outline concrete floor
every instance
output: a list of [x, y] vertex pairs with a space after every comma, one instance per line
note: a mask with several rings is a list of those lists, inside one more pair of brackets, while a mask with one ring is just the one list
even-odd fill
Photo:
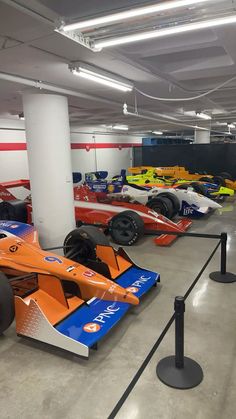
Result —
[[[0, 418], [49, 419], [100, 419], [107, 418], [172, 314], [174, 297], [178, 295], [183, 295], [216, 244], [216, 240], [188, 238], [180, 238], [169, 248], [155, 247], [150, 236], [134, 247], [128, 249], [135, 262], [161, 273], [161, 285], [151, 290], [138, 307], [131, 309], [127, 315], [100, 345], [99, 350], [92, 352], [90, 359], [86, 361], [45, 346], [27, 341], [15, 335], [14, 324], [0, 340]], [[177, 419], [181, 418], [208, 419], [235, 419], [236, 403], [236, 283], [226, 285], [215, 283], [208, 278], [209, 272], [219, 269], [219, 251], [186, 302], [185, 331], [185, 353], [200, 363], [204, 372], [204, 381], [195, 389], [184, 391], [171, 389], [163, 384], [157, 379], [155, 371], [157, 362], [164, 357], [174, 353], [174, 327], [170, 329], [147, 368], [117, 416], [120, 419]], [[228, 253], [228, 270], [236, 274], [236, 260], [235, 256], [236, 244], [236, 208], [227, 202], [222, 213], [216, 212], [206, 220], [195, 220], [191, 231], [214, 233], [229, 232]]]

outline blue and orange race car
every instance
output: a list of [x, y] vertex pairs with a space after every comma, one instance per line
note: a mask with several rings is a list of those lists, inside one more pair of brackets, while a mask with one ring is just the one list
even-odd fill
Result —
[[50, 252], [42, 250], [39, 245], [37, 232], [33, 226], [15, 221], [0, 221], [0, 335], [10, 326], [15, 316], [16, 322], [16, 331], [18, 335], [34, 339], [66, 350], [83, 357], [88, 357], [90, 348], [94, 348], [97, 344], [124, 315], [131, 306], [139, 304], [139, 299], [155, 285], [160, 278], [158, 273], [141, 268], [133, 263], [123, 249], [116, 251], [111, 247], [107, 239], [102, 232], [94, 227], [84, 227], [74, 230], [66, 237], [64, 245], [66, 258]]

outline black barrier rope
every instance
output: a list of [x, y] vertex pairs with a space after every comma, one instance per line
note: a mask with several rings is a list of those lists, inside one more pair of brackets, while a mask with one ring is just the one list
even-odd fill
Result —
[[[175, 312], [166, 325], [164, 329], [145, 359], [133, 378], [130, 383], [121, 397], [108, 417], [108, 419], [113, 419], [118, 413], [136, 384], [142, 374], [149, 363], [154, 354], [162, 341], [170, 327], [175, 319]], [[201, 270], [195, 279], [192, 283], [183, 297], [185, 301], [196, 284], [200, 278], [202, 274], [208, 265], [215, 254], [221, 243], [221, 239], [214, 249]], [[218, 236], [218, 238], [220, 237], [222, 236]]]

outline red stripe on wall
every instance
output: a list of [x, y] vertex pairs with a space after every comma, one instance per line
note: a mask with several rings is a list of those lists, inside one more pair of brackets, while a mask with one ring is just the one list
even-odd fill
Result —
[[0, 151], [13, 151], [26, 150], [26, 143], [0, 143]]
[[137, 146], [141, 146], [143, 144], [137, 143], [72, 143], [71, 145], [71, 149], [83, 149], [87, 148], [92, 149], [114, 148], [129, 148]]
[[[71, 149], [88, 149], [86, 150], [93, 149], [101, 149], [120, 148], [118, 149], [125, 148], [138, 147], [142, 145], [141, 143], [72, 143], [71, 145]], [[0, 151], [16, 151], [25, 150], [27, 149], [26, 144], [27, 143], [0, 143]]]

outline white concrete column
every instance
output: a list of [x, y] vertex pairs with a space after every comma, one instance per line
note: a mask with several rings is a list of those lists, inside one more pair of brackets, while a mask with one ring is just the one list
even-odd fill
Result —
[[34, 224], [39, 233], [40, 243], [43, 247], [51, 247], [63, 244], [64, 237], [75, 227], [74, 207], [70, 141], [70, 134], [67, 97], [52, 94], [26, 93], [23, 96], [23, 104], [25, 120], [27, 146], [33, 210], [33, 218]]
[[200, 130], [196, 129], [195, 132], [195, 143], [200, 143], [198, 144], [206, 143], [210, 143], [210, 130]]

